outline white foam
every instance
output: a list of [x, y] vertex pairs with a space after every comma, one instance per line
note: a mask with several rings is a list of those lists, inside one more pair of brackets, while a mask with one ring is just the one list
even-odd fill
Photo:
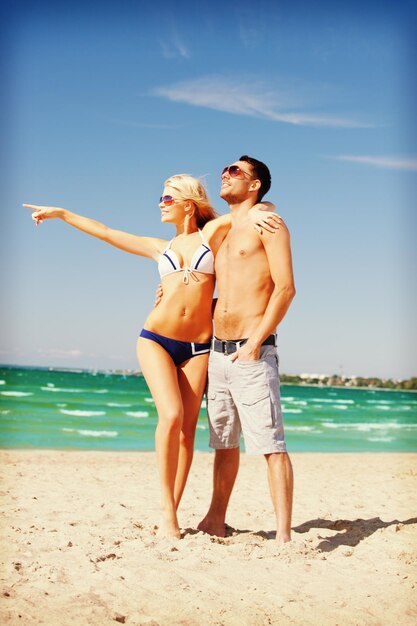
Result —
[[127, 408], [132, 406], [132, 404], [126, 403], [120, 403], [111, 402], [107, 403], [107, 406], [112, 407], [123, 407]]
[[10, 413], [10, 410], [0, 410], [0, 414], [2, 415], [6, 415]]
[[345, 410], [349, 408], [347, 405], [335, 405], [333, 406], [332, 407], [332, 408], [341, 410]]
[[70, 410], [60, 409], [60, 413], [67, 415], [69, 415], [83, 417], [101, 416], [106, 414], [106, 412], [104, 411], [92, 411], [74, 410]]
[[6, 384], [6, 381], [4, 380], [0, 380], [0, 385], [2, 385]]
[[366, 400], [367, 403], [372, 404], [394, 404], [394, 401], [388, 400]]
[[374, 408], [378, 410], [391, 410], [391, 408], [390, 406], [382, 405], [374, 405]]
[[100, 431], [75, 429], [63, 428], [62, 431], [72, 433], [76, 433], [83, 436], [100, 437], [114, 437], [118, 435], [118, 431]]
[[388, 443], [393, 441], [395, 439], [391, 437], [370, 437], [366, 439], [371, 442], [384, 442]]
[[82, 389], [64, 388], [60, 388], [49, 386], [44, 386], [40, 388], [42, 389], [40, 390], [52, 392], [73, 393], [82, 393]]
[[197, 429], [203, 430], [207, 430], [207, 426], [203, 424], [197, 424]]
[[145, 411], [138, 411], [134, 412], [127, 412], [125, 413], [128, 417], [129, 416], [140, 418], [144, 418], [149, 416], [149, 413]]
[[310, 432], [315, 431], [315, 428], [311, 426], [290, 426], [286, 425], [285, 427], [285, 431], [295, 431]]
[[368, 423], [341, 423], [327, 422], [323, 421], [322, 426], [329, 428], [338, 429], [342, 429], [357, 430], [361, 432], [368, 432], [372, 430], [395, 430], [411, 428], [417, 427], [417, 424], [400, 424], [396, 422]]
[[348, 400], [350, 399], [345, 400], [339, 399], [340, 400], [334, 399], [323, 398], [321, 399], [313, 398], [312, 397], [311, 402], [320, 403], [329, 403], [336, 404], [334, 403], [345, 404], [354, 404], [356, 403], [352, 400]]
[[[301, 400], [297, 401], [292, 401], [291, 404], [298, 406], [307, 406], [307, 401]], [[288, 400], [288, 398], [285, 398], [285, 400]]]
[[302, 409], [288, 409], [284, 407], [282, 407], [284, 412], [287, 413], [299, 414], [303, 412]]
[[34, 395], [34, 394], [30, 392], [10, 391], [2, 391], [0, 394], [4, 396], [17, 397], [21, 397], [30, 396]]
[[102, 389], [98, 390], [93, 390], [93, 393], [98, 394], [105, 394], [109, 392], [109, 390], [107, 389]]
[[154, 403], [154, 401], [152, 397], [145, 397], [144, 400], [145, 402], [150, 403]]

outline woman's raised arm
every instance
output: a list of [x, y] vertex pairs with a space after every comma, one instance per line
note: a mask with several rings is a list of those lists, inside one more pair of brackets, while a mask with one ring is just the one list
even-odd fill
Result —
[[44, 220], [58, 218], [81, 231], [86, 233], [124, 251], [141, 256], [157, 259], [167, 242], [165, 240], [149, 237], [142, 237], [121, 231], [112, 229], [97, 221], [74, 213], [63, 208], [28, 204], [23, 204], [24, 207], [33, 210], [32, 218], [37, 224], [41, 224]]

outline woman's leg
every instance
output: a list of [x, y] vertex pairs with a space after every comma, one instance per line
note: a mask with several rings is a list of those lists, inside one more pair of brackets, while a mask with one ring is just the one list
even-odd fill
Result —
[[177, 518], [174, 494], [174, 488], [178, 465], [179, 445], [180, 434], [183, 421], [183, 408], [177, 374], [177, 369], [168, 353], [158, 344], [151, 340], [139, 337], [137, 344], [137, 353], [142, 371], [154, 400], [158, 414], [158, 424], [156, 429], [155, 438], [158, 469], [160, 478], [163, 516], [160, 531], [160, 535], [180, 537], [180, 531]]
[[184, 414], [180, 437], [180, 444], [178, 466], [175, 484], [175, 502], [177, 509], [180, 502], [185, 486], [193, 458], [194, 443], [197, 420], [206, 383], [208, 360], [208, 354], [204, 354], [190, 359], [178, 368], [178, 382], [181, 394]]

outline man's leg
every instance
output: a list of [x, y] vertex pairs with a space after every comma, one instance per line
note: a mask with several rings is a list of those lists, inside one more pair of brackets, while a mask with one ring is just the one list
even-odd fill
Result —
[[287, 453], [274, 453], [265, 455], [268, 468], [268, 479], [270, 491], [276, 517], [276, 528], [277, 526], [276, 540], [283, 543], [291, 541], [291, 524], [293, 493], [293, 473], [291, 461]]
[[229, 449], [216, 449], [215, 456], [213, 474], [213, 490], [211, 503], [208, 512], [197, 528], [203, 532], [221, 537], [225, 537], [225, 519], [228, 504], [238, 471], [239, 466], [240, 452], [239, 448], [233, 448]]

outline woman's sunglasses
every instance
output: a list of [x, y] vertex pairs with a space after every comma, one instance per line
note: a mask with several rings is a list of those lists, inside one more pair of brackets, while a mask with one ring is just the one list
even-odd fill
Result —
[[181, 200], [178, 200], [174, 198], [170, 195], [163, 195], [165, 196], [161, 196], [159, 201], [160, 205], [162, 203], [166, 206], [170, 206]]
[[246, 174], [246, 176], [251, 177], [252, 176], [248, 173], [242, 170], [239, 166], [235, 165], [229, 165], [231, 166], [227, 166], [222, 170], [221, 177], [223, 177], [225, 173], [228, 173], [231, 177], [236, 178], [243, 178]]

